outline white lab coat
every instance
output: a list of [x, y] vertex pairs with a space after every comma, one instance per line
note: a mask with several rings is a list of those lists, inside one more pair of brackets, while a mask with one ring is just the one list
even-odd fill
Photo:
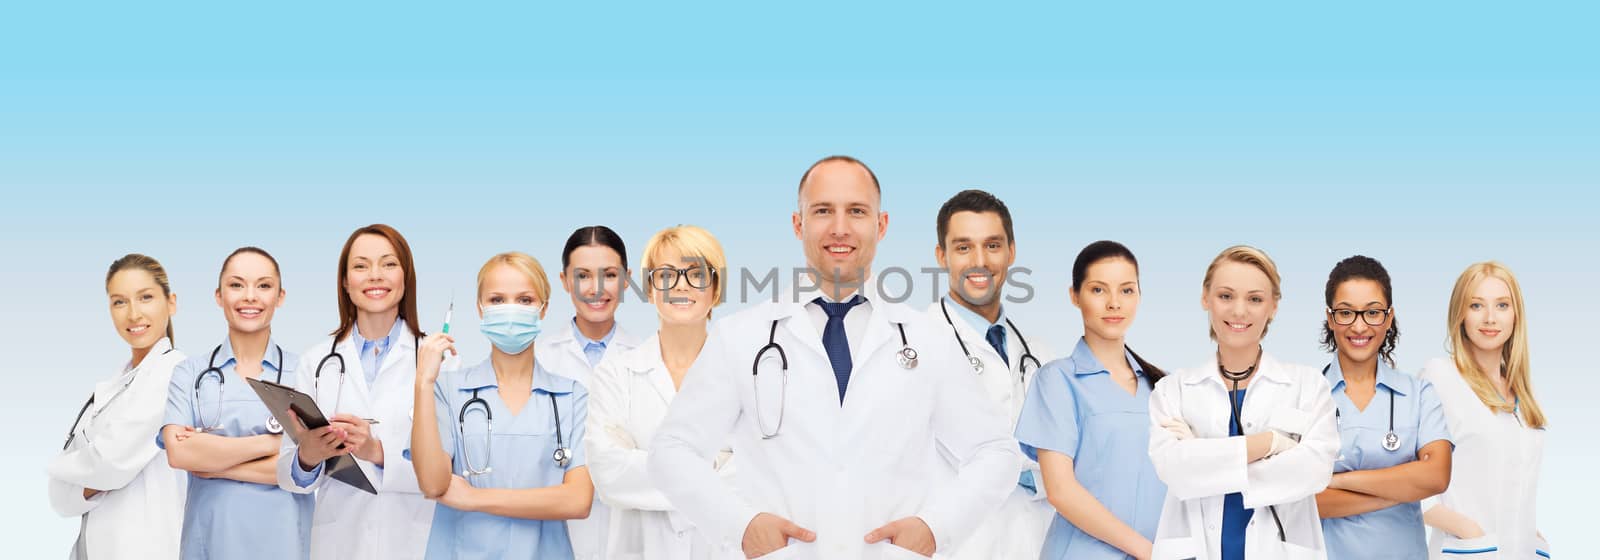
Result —
[[[589, 389], [588, 384], [594, 368], [590, 366], [583, 351], [583, 344], [575, 337], [573, 320], [550, 324], [536, 340], [535, 349], [537, 358], [549, 372], [572, 379]], [[575, 560], [609, 560], [605, 548], [608, 532], [610, 509], [597, 494], [588, 518], [566, 521]], [[606, 349], [606, 355], [629, 350], [638, 346], [641, 341], [624, 330], [620, 324], [616, 324], [614, 334]]]
[[[946, 320], [945, 310], [937, 301], [926, 311], [930, 321], [942, 328], [946, 343], [959, 345], [955, 339], [957, 332], [969, 351], [984, 364], [983, 374], [973, 374], [969, 365], [966, 369], [969, 375], [975, 375], [995, 404], [1008, 415], [1008, 425], [1014, 432], [1029, 386], [1041, 365], [1057, 358], [1042, 338], [1012, 331], [1007, 324], [1006, 348], [1008, 361], [1003, 361], [982, 333], [977, 332], [957, 311], [955, 302], [947, 302], [950, 321]], [[965, 542], [958, 543], [951, 559], [990, 560], [998, 558], [1038, 557], [1055, 512], [1046, 497], [1038, 464], [1020, 453], [1017, 471], [1032, 471], [1037, 493], [1015, 485], [998, 511], [981, 524]], [[940, 454], [946, 458], [946, 473], [953, 478], [956, 474], [954, 458], [942, 448]], [[1024, 374], [1021, 357], [1026, 347], [1039, 362], [1029, 360]]]
[[322, 367], [320, 389], [316, 382], [317, 367], [330, 352], [331, 336], [302, 352], [294, 385], [299, 390], [313, 396], [322, 412], [331, 418], [334, 414], [345, 413], [380, 421], [372, 429], [372, 436], [383, 443], [384, 467], [380, 468], [364, 460], [355, 460], [379, 493], [375, 495], [330, 478], [324, 469], [309, 487], [298, 487], [290, 474], [297, 459], [297, 445], [285, 436], [277, 464], [279, 487], [294, 493], [317, 493], [311, 533], [311, 558], [315, 560], [379, 560], [423, 558], [435, 504], [422, 496], [411, 462], [402, 454], [409, 447], [412, 419], [417, 341], [404, 325], [381, 364], [375, 384], [369, 387], [357, 349], [349, 333], [338, 342], [337, 351], [346, 365], [341, 396], [338, 359], [331, 359]]
[[[170, 468], [165, 451], [157, 446], [154, 438], [165, 418], [167, 395], [173, 369], [187, 358], [181, 351], [173, 350], [170, 341], [163, 337], [138, 365], [94, 386], [94, 403], [82, 414], [70, 448], [61, 452], [48, 466], [51, 506], [63, 517], [81, 516], [80, 535], [70, 557], [77, 559], [122, 558], [177, 558], [186, 494], [186, 474]], [[90, 499], [82, 498], [85, 487], [103, 491]]]
[[[650, 442], [678, 392], [661, 357], [659, 337], [652, 336], [636, 348], [607, 355], [590, 378], [588, 415], [585, 442], [591, 474], [599, 497], [612, 509], [606, 549], [611, 560], [695, 560], [744, 558], [737, 542], [710, 543], [672, 506], [649, 479], [647, 469]], [[730, 462], [719, 462], [716, 470], [727, 480], [734, 470]], [[626, 431], [632, 441], [620, 441], [608, 431], [617, 428]]]
[[[906, 306], [880, 300], [872, 301], [861, 345], [852, 345], [852, 372], [843, 404], [819, 331], [802, 303], [763, 303], [716, 322], [705, 346], [655, 438], [649, 468], [652, 479], [678, 510], [712, 539], [740, 542], [750, 521], [760, 512], [771, 512], [816, 532], [816, 543], [791, 542], [768, 558], [923, 558], [889, 543], [865, 544], [865, 534], [892, 521], [917, 515], [932, 530], [937, 546], [959, 543], [1000, 506], [1016, 482], [1019, 450], [998, 407], [982, 395], [982, 388], [940, 325]], [[731, 436], [739, 465], [731, 487], [708, 466]], [[777, 321], [775, 342], [784, 348], [789, 367], [785, 386], [775, 350], [765, 353], [759, 387], [751, 371], [759, 351], [768, 343], [773, 321]], [[937, 444], [961, 459], [959, 480], [945, 481]], [[918, 367], [905, 370], [896, 359], [902, 347], [898, 324], [904, 327], [908, 345], [920, 354]], [[771, 439], [763, 438], [763, 424], [780, 432]]]
[[[1242, 492], [1244, 507], [1256, 510], [1246, 530], [1246, 558], [1252, 560], [1294, 560], [1326, 557], [1322, 529], [1314, 497], [1328, 486], [1340, 443], [1329, 386], [1317, 368], [1285, 363], [1265, 353], [1248, 387], [1240, 415], [1245, 435], [1273, 429], [1302, 435], [1299, 443], [1288, 451], [1247, 465], [1245, 437], [1228, 437], [1231, 414], [1228, 393], [1232, 386], [1221, 381], [1215, 357], [1202, 367], [1178, 370], [1158, 383], [1151, 398], [1150, 456], [1157, 472], [1169, 489], [1154, 542], [1153, 559], [1220, 559], [1224, 495]], [[1181, 416], [1189, 425], [1197, 438], [1180, 441], [1160, 424], [1162, 420]], [[1275, 506], [1288, 542], [1281, 541], [1269, 505]]]
[[[1439, 496], [1425, 501], [1423, 510], [1441, 504], [1475, 521], [1486, 533], [1478, 539], [1459, 539], [1437, 529], [1432, 530], [1429, 542], [1430, 558], [1537, 559], [1536, 550], [1550, 553], [1550, 547], [1537, 535], [1536, 504], [1538, 477], [1542, 462], [1545, 430], [1525, 427], [1517, 414], [1492, 412], [1470, 388], [1450, 358], [1440, 358], [1429, 361], [1418, 376], [1432, 383], [1439, 396], [1453, 443], [1452, 474], [1449, 488]], [[1445, 553], [1444, 550], [1462, 551], [1462, 554]]]

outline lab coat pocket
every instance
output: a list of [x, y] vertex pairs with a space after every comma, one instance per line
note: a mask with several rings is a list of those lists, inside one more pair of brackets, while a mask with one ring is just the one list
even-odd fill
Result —
[[1493, 557], [1498, 550], [1497, 540], [1493, 534], [1487, 534], [1481, 537], [1470, 539], [1463, 539], [1447, 536], [1442, 539], [1441, 553], [1444, 558], [1482, 558]]
[[802, 548], [797, 541], [792, 541], [783, 547], [769, 553], [757, 557], [751, 560], [782, 560], [801, 557], [801, 553], [800, 549]]
[[1202, 539], [1191, 537], [1157, 539], [1153, 543], [1151, 560], [1193, 560], [1205, 557], [1204, 548], [1205, 544]]
[[880, 549], [880, 554], [879, 558], [883, 560], [928, 560], [928, 557], [915, 552], [887, 542], [883, 542], [876, 547]]
[[1268, 556], [1271, 558], [1289, 560], [1322, 560], [1328, 558], [1324, 552], [1311, 548], [1287, 542], [1278, 541], [1276, 545], [1277, 552]]

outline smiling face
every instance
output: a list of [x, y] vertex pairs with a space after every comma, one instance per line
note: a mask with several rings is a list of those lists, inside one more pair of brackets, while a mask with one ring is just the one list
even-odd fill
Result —
[[275, 310], [282, 305], [285, 296], [278, 273], [272, 261], [262, 255], [251, 252], [242, 252], [233, 256], [224, 266], [220, 285], [216, 293], [217, 304], [223, 309], [226, 321], [231, 331], [242, 333], [254, 333], [269, 329]]
[[993, 303], [1005, 281], [1007, 272], [1016, 259], [1015, 248], [1007, 236], [1002, 219], [998, 213], [962, 211], [950, 215], [946, 237], [936, 249], [936, 258], [940, 266], [947, 270], [951, 287], [951, 293], [970, 306], [984, 306]]
[[1511, 338], [1516, 318], [1516, 311], [1510, 287], [1502, 279], [1488, 275], [1471, 292], [1462, 315], [1461, 327], [1465, 330], [1467, 340], [1481, 352], [1499, 352]]
[[125, 269], [113, 275], [107, 286], [110, 314], [118, 333], [133, 349], [148, 349], [165, 336], [169, 322], [177, 310], [175, 294], [166, 294], [151, 272], [140, 269]]
[[374, 234], [365, 234], [357, 237], [353, 243], [346, 264], [346, 280], [344, 289], [359, 311], [370, 314], [381, 314], [395, 311], [405, 294], [405, 272], [393, 246], [385, 237]]
[[1232, 261], [1226, 261], [1217, 265], [1213, 273], [1211, 282], [1203, 294], [1202, 306], [1208, 313], [1213, 335], [1220, 346], [1241, 349], [1253, 347], [1260, 343], [1268, 323], [1275, 314], [1277, 302], [1271, 280], [1266, 273], [1253, 265]]
[[[716, 278], [704, 259], [682, 257], [678, 252], [669, 248], [663, 248], [656, 268], [648, 271], [651, 290], [647, 292], [657, 311], [663, 325], [681, 325], [704, 324], [716, 302], [713, 296]], [[665, 291], [660, 288], [674, 282], [677, 283]], [[685, 272], [680, 277], [679, 268]], [[706, 288], [694, 288], [696, 284]]]
[[[1393, 314], [1387, 314], [1379, 325], [1369, 325], [1362, 312], [1373, 310], [1389, 310], [1389, 302], [1385, 299], [1382, 285], [1374, 280], [1363, 278], [1353, 278], [1340, 283], [1335, 292], [1332, 312], [1327, 312], [1325, 318], [1339, 352], [1353, 363], [1364, 364], [1377, 358], [1394, 320]], [[1355, 312], [1354, 321], [1348, 325], [1340, 325], [1335, 316], [1342, 312]]]
[[571, 296], [578, 318], [593, 324], [605, 324], [613, 319], [617, 308], [622, 281], [627, 272], [621, 256], [615, 250], [603, 245], [586, 245], [574, 249], [569, 258], [569, 265], [561, 274], [562, 285]]
[[[860, 165], [844, 161], [829, 161], [817, 165], [808, 176], [799, 196], [800, 209], [791, 217], [794, 234], [802, 243], [808, 266], [819, 275], [818, 287], [825, 291], [834, 290], [836, 285], [862, 282], [870, 269], [877, 245], [887, 231], [888, 215], [879, 210], [879, 193], [868, 171]], [[841, 286], [829, 297], [841, 295], [854, 287]]]
[[1135, 318], [1140, 300], [1137, 268], [1132, 262], [1122, 258], [1110, 258], [1098, 261], [1088, 266], [1078, 291], [1071, 294], [1072, 303], [1079, 308], [1083, 318], [1085, 335], [1105, 340], [1122, 340]]

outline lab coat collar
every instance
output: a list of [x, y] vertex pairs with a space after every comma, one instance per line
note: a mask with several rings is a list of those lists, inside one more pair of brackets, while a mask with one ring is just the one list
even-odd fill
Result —
[[[1376, 375], [1376, 383], [1399, 396], [1406, 396], [1409, 388], [1401, 386], [1401, 374], [1388, 366], [1384, 360], [1379, 359]], [[1340, 391], [1345, 382], [1342, 372], [1342, 368], [1338, 360], [1334, 359], [1327, 368], [1326, 379], [1332, 391]]]
[[[1263, 349], [1258, 368], [1252, 379], [1252, 383], [1256, 379], [1274, 382], [1284, 385], [1291, 385], [1295, 382], [1292, 374], [1285, 365]], [[1218, 371], [1218, 362], [1214, 353], [1203, 367], [1184, 371], [1182, 381], [1185, 385], [1194, 385], [1213, 380], [1219, 387], [1225, 387]]]
[[641, 344], [620, 354], [617, 358], [617, 367], [634, 375], [645, 375], [649, 385], [665, 403], [670, 403], [675, 392], [669, 373], [661, 357], [659, 333], [652, 335]]
[[[531, 389], [535, 391], [543, 391], [547, 393], [560, 395], [572, 392], [577, 382], [572, 379], [556, 375], [545, 370], [540, 362], [536, 358]], [[498, 387], [498, 380], [491, 362], [492, 358], [486, 358], [480, 364], [464, 372], [465, 376], [460, 387], [464, 391], [470, 391]]]
[[137, 364], [128, 364], [123, 367], [124, 371], [132, 371], [153, 364], [158, 357], [173, 349], [173, 345], [168, 337], [161, 337], [151, 348], [144, 358]]
[[[1108, 369], [1102, 364], [1094, 354], [1084, 338], [1081, 337], [1069, 359], [1073, 367], [1074, 375], [1088, 375], [1109, 373]], [[1145, 374], [1139, 363], [1124, 346], [1124, 357], [1126, 361], [1133, 369], [1136, 375], [1142, 378]]]

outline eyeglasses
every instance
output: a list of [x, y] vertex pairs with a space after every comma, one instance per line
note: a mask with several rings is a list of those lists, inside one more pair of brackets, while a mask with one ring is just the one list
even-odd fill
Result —
[[662, 291], [670, 290], [676, 287], [681, 280], [686, 280], [690, 287], [696, 289], [705, 289], [710, 287], [712, 281], [716, 276], [716, 271], [708, 267], [700, 266], [683, 269], [667, 266], [662, 266], [648, 271], [649, 283], [654, 289]]
[[1358, 315], [1369, 326], [1381, 326], [1391, 313], [1391, 309], [1383, 309], [1356, 310], [1350, 309], [1331, 309], [1327, 311], [1332, 317], [1334, 322], [1339, 325], [1353, 325]]

